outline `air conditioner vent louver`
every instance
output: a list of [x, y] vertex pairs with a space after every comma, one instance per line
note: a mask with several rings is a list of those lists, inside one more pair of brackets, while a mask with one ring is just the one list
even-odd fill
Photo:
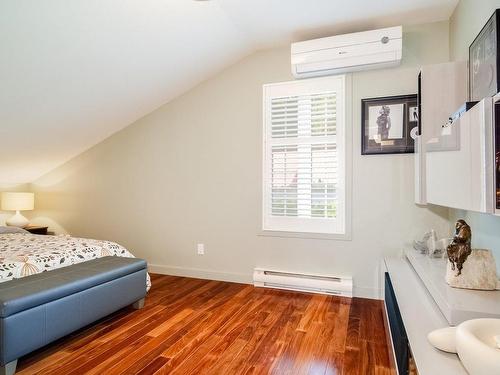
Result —
[[268, 270], [256, 268], [253, 277], [255, 286], [306, 292], [352, 297], [352, 277], [343, 277], [307, 274]]

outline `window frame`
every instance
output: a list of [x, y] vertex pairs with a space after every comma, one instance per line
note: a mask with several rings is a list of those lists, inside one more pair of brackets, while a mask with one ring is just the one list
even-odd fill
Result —
[[[263, 125], [262, 196], [262, 235], [288, 237], [350, 240], [351, 230], [351, 206], [350, 201], [351, 195], [350, 191], [351, 179], [351, 135], [346, 123], [350, 120], [351, 108], [350, 91], [350, 75], [338, 75], [325, 77], [268, 84], [263, 84]], [[323, 93], [332, 90], [337, 91], [337, 103], [342, 102], [337, 108], [336, 141], [339, 185], [337, 187], [337, 219], [310, 218], [276, 217], [269, 214], [272, 202], [272, 191], [271, 180], [272, 160], [271, 149], [274, 143], [271, 134], [271, 100], [276, 97]], [[294, 144], [295, 138], [289, 138], [290, 144]], [[281, 140], [286, 144], [287, 138]]]

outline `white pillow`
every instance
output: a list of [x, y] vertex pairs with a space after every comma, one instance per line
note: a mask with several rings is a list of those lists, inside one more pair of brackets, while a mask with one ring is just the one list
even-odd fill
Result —
[[30, 232], [18, 227], [6, 226], [0, 226], [0, 234], [4, 234], [19, 233], [24, 233], [26, 234]]

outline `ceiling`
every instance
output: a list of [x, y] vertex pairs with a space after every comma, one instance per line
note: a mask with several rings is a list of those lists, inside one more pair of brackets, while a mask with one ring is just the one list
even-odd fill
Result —
[[286, 44], [293, 41], [400, 24], [414, 24], [448, 19], [458, 0], [281, 0], [214, 0], [210, 1], [170, 0], [1, 0], [0, 8], [0, 183], [20, 183], [32, 181], [126, 126], [255, 50]]

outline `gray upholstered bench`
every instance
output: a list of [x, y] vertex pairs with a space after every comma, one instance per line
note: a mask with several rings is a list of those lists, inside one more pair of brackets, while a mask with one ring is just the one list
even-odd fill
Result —
[[102, 258], [11, 281], [0, 283], [0, 374], [14, 375], [18, 358], [93, 322], [128, 305], [133, 304], [135, 308], [142, 308], [146, 292], [147, 265], [145, 261], [137, 258], [105, 257]]

